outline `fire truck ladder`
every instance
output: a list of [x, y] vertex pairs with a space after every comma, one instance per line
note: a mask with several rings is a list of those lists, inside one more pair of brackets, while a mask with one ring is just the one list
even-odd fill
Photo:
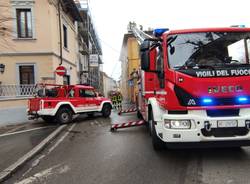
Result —
[[[129, 22], [128, 28], [128, 32], [133, 34], [136, 39], [137, 39], [138, 43], [141, 46], [145, 40], [150, 41], [151, 41], [155, 43], [163, 41], [158, 37], [161, 35], [166, 31], [168, 31], [169, 30], [164, 28], [162, 29], [155, 29], [154, 32], [154, 36], [147, 35], [143, 30], [141, 25], [139, 30], [135, 22]], [[118, 129], [130, 127], [139, 126], [146, 124], [144, 120], [137, 120], [139, 121], [134, 121], [123, 123], [117, 123], [111, 124], [111, 132], [113, 132]], [[132, 109], [123, 110], [121, 109], [118, 113], [118, 115], [121, 115], [123, 113], [128, 113], [135, 112], [138, 110], [135, 108], [130, 108]], [[153, 48], [158, 45], [156, 44], [152, 44], [152, 48]]]
[[[139, 30], [135, 22], [130, 22], [128, 26], [128, 32], [133, 34], [137, 40], [139, 45], [140, 45], [147, 39], [151, 40], [155, 40], [156, 39], [151, 36], [142, 31], [142, 27], [141, 25]], [[145, 121], [143, 120], [137, 120], [139, 121], [134, 121], [123, 123], [116, 123], [112, 124], [110, 129], [112, 133], [118, 129], [132, 127], [141, 126], [145, 124]], [[119, 111], [118, 114], [121, 115], [122, 113], [126, 113], [135, 112], [138, 110], [135, 108], [129, 108], [131, 109], [123, 110]]]
[[138, 29], [136, 23], [134, 22], [129, 22], [128, 28], [128, 32], [132, 33], [136, 38], [140, 46], [144, 40], [149, 39], [153, 39], [153, 37], [147, 34], [143, 31], [142, 30], [142, 26], [140, 26], [140, 29]]
[[[142, 30], [142, 26], [141, 25], [139, 30], [135, 22], [129, 22], [128, 27], [128, 32], [133, 34], [134, 36], [137, 40], [139, 45], [141, 45], [142, 44], [144, 40], [149, 39], [153, 40], [153, 37], [147, 34]], [[123, 113], [127, 113], [136, 112], [137, 110], [136, 106], [131, 108], [127, 109], [120, 109], [120, 112], [119, 110], [118, 115], [121, 115]]]

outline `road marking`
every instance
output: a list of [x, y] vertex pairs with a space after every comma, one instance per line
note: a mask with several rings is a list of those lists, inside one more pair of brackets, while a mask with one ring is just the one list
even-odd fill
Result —
[[3, 137], [11, 135], [19, 134], [28, 132], [38, 130], [47, 128], [52, 127], [56, 127], [54, 126], [47, 126], [43, 127], [40, 127], [26, 130], [14, 132], [2, 134], [1, 133], [0, 137]]
[[74, 123], [62, 137], [57, 141], [56, 142], [48, 151], [48, 152], [40, 156], [40, 157], [33, 161], [31, 165], [32, 165], [31, 168], [30, 168], [21, 176], [23, 177], [29, 173], [33, 168], [39, 164], [42, 159], [48, 155], [62, 142], [74, 127], [75, 127], [76, 123]]
[[40, 172], [35, 174], [35, 175], [32, 176], [21, 181], [14, 183], [17, 184], [29, 184], [35, 182], [42, 182], [42, 183], [46, 181], [44, 180], [47, 180], [49, 175], [56, 174], [62, 174], [68, 172], [70, 169], [68, 165], [65, 165], [61, 166], [61, 164], [57, 164], [59, 165], [56, 165]]
[[14, 164], [11, 165], [7, 168], [0, 172], [0, 184], [3, 181], [16, 171], [18, 167], [19, 167], [25, 163], [29, 160], [36, 154], [40, 151], [51, 141], [63, 130], [65, 129], [67, 125], [64, 125], [60, 126], [54, 131], [46, 138], [31, 150], [23, 156], [17, 160]]
[[70, 132], [76, 125], [76, 123], [74, 123], [62, 137], [49, 149], [48, 154], [54, 150], [67, 136]]
[[33, 168], [39, 164], [41, 160], [45, 157], [45, 155], [41, 155], [39, 158], [32, 162], [31, 167], [21, 176], [23, 177], [30, 172]]
[[6, 132], [5, 133], [5, 134], [10, 133], [16, 132], [17, 130], [25, 127], [27, 125], [21, 125], [23, 126], [18, 126], [15, 128], [11, 129]]

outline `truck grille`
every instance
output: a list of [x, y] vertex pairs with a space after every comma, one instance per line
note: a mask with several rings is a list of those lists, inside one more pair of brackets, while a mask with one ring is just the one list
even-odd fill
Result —
[[[213, 103], [204, 105], [204, 104], [202, 101], [202, 97], [195, 97], [190, 94], [183, 89], [177, 86], [175, 86], [174, 89], [177, 97], [180, 104], [180, 105], [185, 106], [218, 106], [235, 105], [245, 105], [250, 103], [247, 101], [244, 103], [238, 101], [237, 98], [237, 97], [217, 98], [213, 98]], [[189, 103], [190, 101], [191, 99], [193, 103]], [[250, 96], [245, 96], [248, 98], [250, 98]]]
[[214, 110], [207, 110], [206, 113], [207, 111], [207, 116], [214, 117], [218, 117], [233, 116], [239, 116], [239, 109], [218, 109]]
[[235, 127], [237, 128], [233, 127], [235, 128], [212, 128], [211, 131], [208, 131], [204, 129], [201, 129], [201, 131], [203, 135], [204, 136], [208, 137], [212, 136], [217, 137], [225, 137], [242, 136], [247, 135], [249, 131], [247, 128], [243, 127]]

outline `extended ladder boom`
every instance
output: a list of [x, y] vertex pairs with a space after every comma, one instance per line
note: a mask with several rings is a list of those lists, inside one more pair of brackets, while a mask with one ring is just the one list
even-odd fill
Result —
[[144, 40], [147, 39], [152, 39], [153, 37], [147, 34], [141, 30], [137, 28], [136, 23], [134, 22], [130, 22], [128, 26], [128, 31], [133, 33], [133, 34], [136, 38], [140, 46]]

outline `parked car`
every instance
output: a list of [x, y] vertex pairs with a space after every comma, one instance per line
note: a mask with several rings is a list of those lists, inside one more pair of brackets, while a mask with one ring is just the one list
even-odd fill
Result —
[[35, 97], [28, 100], [28, 107], [27, 111], [28, 113], [29, 119], [41, 118], [47, 122], [51, 122], [56, 121], [63, 124], [71, 122], [74, 114], [79, 114], [86, 113], [90, 116], [93, 116], [95, 112], [100, 112], [106, 118], [110, 116], [112, 108], [112, 104], [110, 100], [99, 95], [92, 86], [80, 85], [64, 85], [44, 84], [40, 84], [41, 88], [37, 91], [37, 95]]

